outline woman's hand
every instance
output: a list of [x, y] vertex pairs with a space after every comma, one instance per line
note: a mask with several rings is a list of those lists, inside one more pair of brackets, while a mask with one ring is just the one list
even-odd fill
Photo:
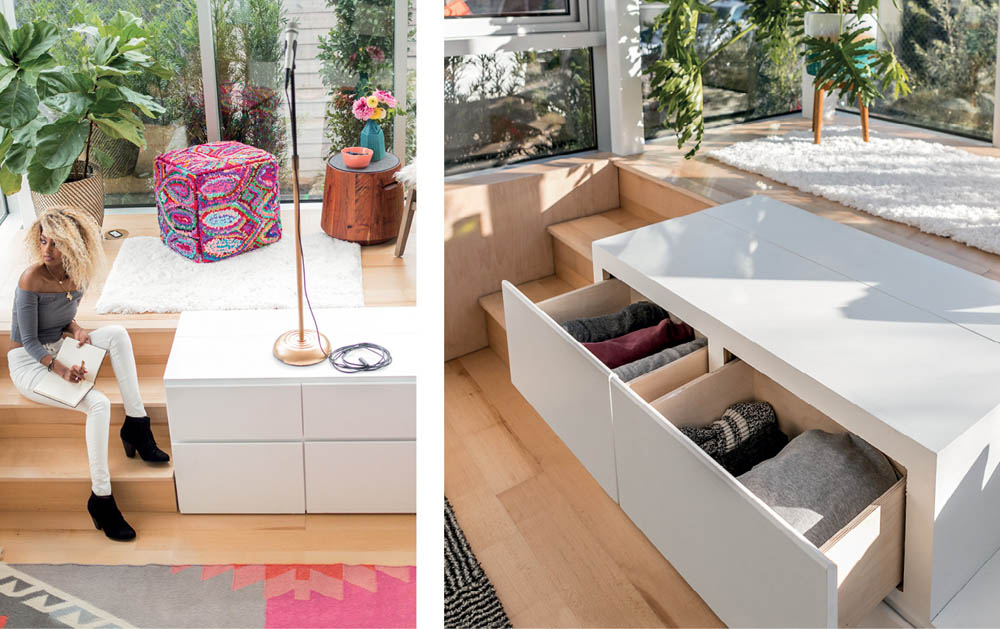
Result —
[[67, 367], [58, 362], [57, 361], [53, 367], [53, 371], [62, 378], [68, 382], [73, 383], [78, 383], [84, 379], [84, 375], [87, 371], [81, 366], [75, 366]]
[[86, 330], [81, 327], [77, 326], [72, 333], [73, 338], [78, 342], [78, 347], [82, 347], [82, 345], [86, 343], [90, 343], [90, 338], [89, 334]]

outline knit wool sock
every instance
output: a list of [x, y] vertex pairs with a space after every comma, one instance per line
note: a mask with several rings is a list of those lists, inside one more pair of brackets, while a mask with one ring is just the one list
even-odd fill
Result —
[[666, 348], [656, 353], [615, 368], [614, 372], [623, 382], [628, 382], [644, 374], [664, 366], [707, 345], [707, 338], [701, 338], [671, 347]]
[[739, 475], [749, 470], [757, 464], [776, 455], [788, 441], [778, 427], [776, 413], [768, 402], [753, 401], [733, 404], [726, 410], [721, 418], [706, 426], [696, 427], [679, 427], [681, 431], [732, 474]]
[[565, 322], [561, 325], [573, 338], [582, 343], [599, 342], [622, 336], [630, 332], [655, 325], [669, 316], [666, 310], [655, 304], [647, 301], [640, 301], [627, 306], [619, 312], [596, 317], [571, 320]]

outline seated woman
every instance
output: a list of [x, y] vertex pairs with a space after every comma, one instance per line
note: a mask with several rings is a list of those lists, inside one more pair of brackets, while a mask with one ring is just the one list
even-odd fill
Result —
[[21, 276], [15, 292], [13, 318], [8, 359], [10, 377], [20, 394], [42, 404], [84, 412], [86, 416], [86, 439], [92, 488], [87, 507], [96, 527], [113, 540], [134, 540], [135, 532], [122, 516], [112, 495], [108, 462], [108, 449], [111, 406], [109, 399], [95, 388], [90, 391], [75, 409], [33, 392], [47, 372], [53, 372], [70, 382], [79, 382], [86, 372], [83, 366], [64, 365], [54, 359], [63, 342], [89, 343], [108, 350], [112, 367], [120, 388], [126, 416], [120, 434], [127, 456], [133, 457], [137, 450], [144, 461], [165, 463], [170, 457], [156, 446], [139, 392], [137, 371], [130, 338], [123, 326], [109, 325], [88, 333], [74, 319], [85, 290], [104, 261], [99, 226], [88, 214], [76, 209], [61, 207], [44, 211], [29, 229], [26, 240], [32, 263]]

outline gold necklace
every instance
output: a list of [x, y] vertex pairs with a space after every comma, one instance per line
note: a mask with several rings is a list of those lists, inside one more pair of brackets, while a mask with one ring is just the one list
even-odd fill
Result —
[[[43, 263], [43, 268], [45, 268], [50, 277], [59, 284], [61, 289], [63, 288], [63, 283], [67, 277], [65, 277], [61, 280], [57, 279], [48, 267]], [[66, 295], [67, 300], [71, 300], [73, 299], [71, 291], [67, 290]]]

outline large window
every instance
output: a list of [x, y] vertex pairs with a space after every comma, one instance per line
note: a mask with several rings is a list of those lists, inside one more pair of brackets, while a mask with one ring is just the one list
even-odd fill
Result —
[[[750, 35], [735, 42], [709, 61], [703, 73], [704, 112], [706, 126], [759, 118], [799, 110], [801, 101], [801, 63], [798, 55], [791, 51], [783, 57], [764, 54]], [[645, 137], [649, 139], [673, 134], [650, 91], [650, 81], [645, 72], [662, 54], [661, 35], [653, 25], [656, 17], [666, 8], [662, 3], [645, 3], [640, 6], [641, 28], [640, 35], [643, 75], [643, 108]], [[746, 6], [741, 0], [719, 0], [713, 4], [714, 14], [702, 14], [698, 23], [696, 46], [702, 59], [748, 25], [744, 13]]]
[[913, 90], [911, 94], [877, 103], [872, 112], [900, 121], [973, 136], [988, 140], [993, 137], [994, 100], [996, 81], [996, 53], [998, 18], [998, 0], [905, 0], [900, 13], [890, 8], [882, 10], [882, 18], [900, 60], [908, 72]]
[[590, 49], [541, 51], [503, 52], [489, 54], [445, 57], [445, 167], [448, 174], [571, 152], [592, 149], [597, 147], [594, 109], [593, 66]]
[[[15, 0], [15, 16], [18, 23], [41, 18], [68, 29], [73, 9], [81, 9], [85, 15], [107, 20], [121, 8], [142, 17], [150, 34], [150, 53], [171, 72], [171, 78], [135, 77], [133, 89], [147, 93], [168, 110], [158, 118], [144, 120], [148, 147], [142, 151], [125, 141], [102, 139], [102, 149], [114, 158], [112, 167], [104, 170], [107, 207], [152, 206], [152, 164], [157, 154], [216, 138], [240, 141], [266, 150], [278, 156], [282, 198], [291, 199], [290, 123], [283, 77], [283, 31], [293, 19], [299, 24], [296, 72], [296, 96], [302, 199], [322, 198], [326, 160], [332, 151], [358, 143], [362, 124], [350, 115], [350, 101], [357, 88], [391, 90], [412, 111], [412, 99], [398, 93], [395, 74], [397, 0]], [[199, 43], [206, 36], [214, 42], [214, 77], [207, 73]], [[58, 62], [71, 62], [76, 35], [62, 38], [55, 50]], [[393, 151], [394, 125], [384, 125], [388, 151]], [[211, 77], [215, 99], [205, 99], [204, 77]], [[413, 150], [414, 144], [401, 123], [402, 144]], [[207, 7], [210, 23], [199, 24], [198, 14]], [[407, 41], [400, 41], [398, 48], [408, 61]], [[397, 85], [407, 92], [405, 79]], [[411, 123], [414, 116], [399, 119]]]

